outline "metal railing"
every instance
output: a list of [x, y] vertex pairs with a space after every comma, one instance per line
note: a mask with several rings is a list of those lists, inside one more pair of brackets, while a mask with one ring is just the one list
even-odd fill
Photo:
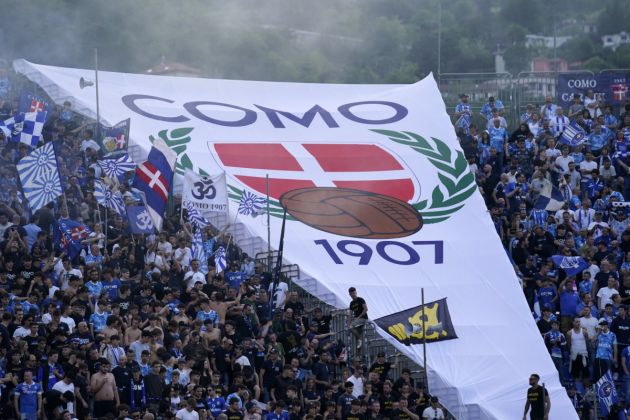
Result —
[[[439, 87], [449, 115], [453, 115], [455, 107], [459, 101], [459, 95], [463, 93], [469, 95], [469, 100], [473, 113], [473, 123], [482, 131], [486, 126], [486, 121], [478, 114], [491, 95], [502, 102], [505, 108], [504, 117], [512, 129], [518, 125], [520, 116], [524, 113], [528, 104], [532, 104], [537, 112], [544, 102], [546, 96], [552, 96], [555, 104], [559, 90], [558, 76], [565, 75], [583, 75], [589, 78], [606, 75], [613, 77], [617, 74], [627, 78], [630, 73], [630, 69], [605, 69], [597, 73], [587, 70], [580, 70], [557, 72], [535, 72], [529, 71], [521, 72], [514, 76], [509, 73], [450, 73], [439, 75]], [[628, 91], [622, 94], [628, 96]]]

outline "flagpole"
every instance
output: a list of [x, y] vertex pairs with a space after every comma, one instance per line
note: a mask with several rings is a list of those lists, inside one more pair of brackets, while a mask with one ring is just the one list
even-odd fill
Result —
[[271, 237], [270, 214], [269, 190], [269, 175], [267, 172], [266, 177], [266, 196], [267, 204], [266, 208], [267, 216], [267, 238], [268, 246], [267, 271], [271, 271], [272, 260], [271, 247]]
[[99, 90], [98, 67], [98, 48], [94, 48], [94, 55], [95, 77], [95, 81], [96, 103], [96, 114], [97, 118], [96, 137], [100, 141], [100, 115], [99, 94]]
[[593, 389], [593, 402], [595, 418], [597, 419], [598, 417], [598, 407], [599, 403], [597, 393], [597, 385], [596, 383], [592, 385]]
[[69, 211], [68, 207], [67, 198], [65, 190], [64, 190], [63, 194], [64, 200], [66, 211], [66, 217], [69, 218]]
[[546, 391], [545, 387], [545, 383], [543, 381], [542, 385], [543, 391], [543, 414], [545, 413], [547, 405], [546, 403], [545, 392]]
[[427, 394], [430, 394], [429, 386], [428, 382], [427, 365], [426, 340], [426, 333], [425, 310], [425, 305], [424, 288], [421, 288], [421, 306], [422, 328], [422, 339], [423, 361], [423, 365], [425, 388]]

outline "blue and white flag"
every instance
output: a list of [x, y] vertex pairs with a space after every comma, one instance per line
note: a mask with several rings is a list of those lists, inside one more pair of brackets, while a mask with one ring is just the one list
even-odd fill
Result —
[[560, 137], [560, 143], [565, 144], [571, 146], [577, 146], [583, 143], [586, 139], [586, 133], [580, 125], [573, 121], [569, 123], [569, 124], [562, 133]]
[[536, 209], [541, 209], [554, 212], [561, 209], [564, 204], [564, 198], [561, 191], [556, 187], [547, 181], [544, 185], [539, 197], [535, 203], [533, 207]]
[[83, 246], [82, 241], [88, 238], [89, 234], [93, 232], [88, 227], [81, 223], [68, 219], [61, 218], [53, 223], [53, 241], [58, 249], [66, 253], [71, 260], [75, 258], [80, 252]]
[[49, 111], [49, 102], [42, 97], [34, 94], [30, 92], [23, 91], [21, 94], [20, 99], [18, 110], [19, 113], [29, 113], [34, 112]]
[[163, 217], [168, 199], [172, 189], [174, 170], [177, 158], [177, 154], [166, 145], [162, 139], [156, 139], [149, 153], [147, 161], [139, 165], [136, 169], [133, 185], [141, 194], [144, 203], [157, 231], [161, 231], [163, 223]]
[[126, 209], [127, 215], [129, 222], [129, 226], [133, 234], [151, 234], [155, 232], [153, 222], [146, 209], [146, 207], [142, 206], [128, 206]]
[[21, 113], [0, 123], [0, 128], [7, 138], [14, 142], [24, 143], [32, 147], [36, 147], [40, 140], [47, 113], [44, 111], [39, 112]]
[[555, 255], [551, 257], [551, 258], [555, 265], [559, 268], [563, 269], [568, 276], [574, 276], [578, 274], [588, 268], [590, 264], [583, 258], [578, 256], [571, 256]]
[[187, 201], [185, 203], [185, 207], [187, 211], [188, 216], [188, 220], [190, 221], [192, 225], [200, 229], [207, 227], [209, 224], [208, 220], [200, 214], [198, 210], [194, 206], [191, 202]]
[[219, 274], [220, 272], [224, 271], [227, 266], [227, 262], [225, 248], [221, 246], [215, 252], [214, 256], [215, 260], [216, 274]]
[[95, 180], [94, 182], [95, 188], [94, 195], [98, 203], [108, 208], [113, 210], [120, 215], [123, 216], [125, 215], [125, 207], [124, 202], [122, 196], [119, 191], [114, 191], [106, 184], [100, 180]]
[[595, 383], [599, 405], [599, 414], [603, 416], [609, 416], [611, 407], [618, 402], [618, 396], [614, 381], [610, 369]]
[[536, 322], [541, 319], [542, 313], [542, 309], [540, 304], [538, 292], [536, 290], [534, 293], [534, 298], [532, 315], [533, 315]]
[[192, 244], [192, 250], [193, 258], [198, 260], [200, 264], [200, 271], [207, 275], [208, 271], [208, 257], [205, 250], [203, 242], [203, 238], [201, 230], [198, 228], [194, 230]]
[[127, 155], [129, 154], [125, 154], [118, 158], [111, 158], [107, 159], [99, 160], [97, 162], [101, 168], [106, 177], [113, 179], [117, 179], [121, 182], [124, 178], [126, 173], [135, 170], [136, 166], [135, 162]]
[[266, 199], [250, 192], [243, 190], [239, 204], [238, 213], [244, 215], [250, 215], [253, 217], [255, 217], [262, 213], [262, 209], [266, 204]]
[[54, 144], [51, 142], [34, 150], [18, 162], [16, 166], [24, 195], [28, 201], [30, 209], [33, 212], [41, 208], [63, 194], [63, 186], [59, 172]]

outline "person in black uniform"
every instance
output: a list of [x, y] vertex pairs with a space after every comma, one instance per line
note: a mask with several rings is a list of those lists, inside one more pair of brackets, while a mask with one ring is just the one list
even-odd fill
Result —
[[352, 315], [348, 319], [350, 331], [355, 337], [357, 343], [356, 347], [358, 351], [362, 347], [363, 341], [363, 330], [368, 318], [368, 308], [365, 300], [357, 295], [356, 288], [350, 287], [348, 291], [352, 300], [349, 306]]
[[527, 392], [527, 397], [524, 412], [523, 419], [526, 420], [527, 416], [527, 412], [531, 409], [530, 416], [530, 420], [548, 420], [548, 416], [551, 404], [548, 393], [546, 389], [538, 385], [540, 379], [539, 375], [534, 373], [530, 375], [529, 381], [530, 387]]

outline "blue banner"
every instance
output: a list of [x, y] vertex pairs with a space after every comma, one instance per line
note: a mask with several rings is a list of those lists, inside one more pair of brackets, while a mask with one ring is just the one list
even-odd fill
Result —
[[154, 233], [154, 225], [152, 220], [145, 206], [127, 206], [127, 214], [129, 222], [129, 226], [133, 234], [149, 234]]
[[557, 104], [566, 108], [570, 106], [573, 102], [573, 94], [578, 93], [583, 97], [589, 89], [593, 90], [596, 98], [603, 103], [617, 106], [623, 102], [628, 98], [628, 92], [630, 81], [630, 71], [608, 71], [595, 75], [588, 73], [561, 73], [558, 75], [557, 88]]
[[43, 112], [48, 112], [50, 107], [48, 101], [42, 97], [29, 92], [22, 92], [20, 98], [18, 113]]

